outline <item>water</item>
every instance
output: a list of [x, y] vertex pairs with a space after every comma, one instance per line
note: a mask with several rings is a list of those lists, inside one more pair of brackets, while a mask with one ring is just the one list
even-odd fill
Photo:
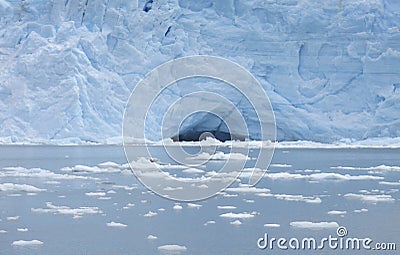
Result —
[[[118, 146], [1, 146], [0, 151], [0, 183], [28, 184], [46, 190], [35, 195], [28, 192], [14, 191], [0, 191], [0, 230], [8, 231], [0, 234], [0, 254], [97, 254], [160, 254], [159, 245], [174, 244], [188, 248], [183, 254], [309, 254], [309, 250], [295, 251], [290, 249], [282, 252], [279, 248], [260, 250], [256, 241], [266, 233], [271, 237], [297, 238], [312, 237], [317, 240], [330, 235], [337, 237], [336, 228], [314, 229], [293, 227], [289, 224], [296, 221], [333, 222], [348, 229], [348, 237], [370, 238], [375, 242], [395, 242], [400, 250], [400, 195], [399, 190], [400, 170], [387, 171], [380, 169], [344, 170], [330, 167], [345, 166], [367, 168], [381, 165], [400, 166], [400, 149], [276, 149], [272, 163], [292, 165], [284, 167], [277, 165], [270, 167], [270, 175], [257, 184], [257, 188], [267, 188], [272, 191], [261, 196], [248, 192], [225, 192], [233, 196], [220, 195], [196, 203], [203, 206], [199, 208], [188, 208], [188, 203], [180, 203], [182, 210], [173, 209], [175, 202], [160, 197], [149, 192], [127, 171], [121, 171], [114, 167], [115, 171], [99, 173], [79, 172], [62, 172], [60, 168], [78, 165], [95, 166], [100, 163], [110, 161], [120, 164], [126, 163], [123, 148]], [[45, 177], [18, 177], [19, 170], [3, 170], [11, 166], [47, 169], [54, 173], [81, 177], [86, 179], [64, 179]], [[341, 176], [365, 176], [380, 177], [367, 180], [340, 180], [336, 178], [312, 178], [303, 176], [319, 173], [335, 173]], [[235, 219], [219, 217], [227, 212], [255, 214], [251, 219], [238, 219], [242, 225], [231, 224]], [[62, 214], [61, 206], [66, 206], [70, 209], [89, 207], [94, 210], [93, 214]], [[327, 249], [323, 251], [312, 251], [316, 254], [365, 254], [365, 250], [346, 251]], [[11, 245], [15, 240], [41, 240], [43, 245], [31, 246], [19, 246]], [[299, 174], [300, 178], [273, 178], [275, 173]], [[378, 202], [363, 201], [361, 196], [388, 198]], [[127, 227], [119, 228], [106, 226], [111, 222], [124, 223]], [[223, 204], [237, 207], [230, 210], [217, 209]], [[374, 251], [378, 254], [397, 254], [396, 251]], [[281, 224], [276, 228], [263, 227], [267, 223]], [[91, 192], [104, 192], [103, 196], [87, 196]], [[327, 213], [332, 210], [347, 212], [341, 215]], [[143, 217], [150, 211], [158, 213], [153, 217]], [[286, 195], [302, 195], [297, 201]], [[321, 203], [306, 203], [307, 199], [316, 201], [320, 198]], [[148, 235], [158, 236], [157, 240], [147, 240]], [[17, 228], [28, 228], [26, 232], [17, 231]], [[6, 220], [15, 216], [19, 216], [18, 220]], [[216, 223], [203, 225], [212, 219]], [[56, 210], [50, 206], [58, 206]], [[363, 212], [356, 211], [364, 208]], [[111, 190], [116, 192], [106, 193]]]

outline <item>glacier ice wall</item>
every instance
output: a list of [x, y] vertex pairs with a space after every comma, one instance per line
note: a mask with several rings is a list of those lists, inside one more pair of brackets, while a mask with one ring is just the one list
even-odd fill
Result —
[[[78, 142], [85, 141], [104, 142], [120, 135], [124, 106], [132, 89], [143, 76], [158, 65], [171, 59], [194, 54], [207, 54], [225, 57], [240, 64], [256, 76], [268, 94], [275, 112], [278, 140], [296, 140], [300, 139], [329, 142], [344, 138], [361, 139], [373, 137], [400, 137], [400, 2], [396, 0], [340, 0], [324, 1], [302, 0], [200, 0], [196, 1], [184, 0], [52, 0], [0, 0], [0, 136], [3, 142], [39, 141], [44, 142], [61, 141]], [[180, 97], [179, 93], [171, 90], [171, 97]]]

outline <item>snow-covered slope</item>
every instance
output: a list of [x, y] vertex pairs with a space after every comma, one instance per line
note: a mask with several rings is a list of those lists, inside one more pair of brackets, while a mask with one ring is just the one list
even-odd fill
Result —
[[[303, 0], [253, 0], [249, 1], [229, 0], [153, 0], [144, 1], [120, 0], [116, 1], [104, 0], [0, 0], [0, 136], [3, 142], [22, 142], [37, 141], [46, 142], [117, 141], [121, 134], [123, 110], [131, 90], [144, 75], [158, 65], [174, 58], [197, 54], [207, 54], [225, 57], [240, 64], [257, 77], [269, 96], [276, 115], [278, 140], [309, 140], [330, 142], [343, 138], [360, 139], [383, 136], [394, 137], [400, 135], [400, 2], [396, 0], [343, 0], [325, 1]], [[171, 95], [180, 96], [172, 90]]]

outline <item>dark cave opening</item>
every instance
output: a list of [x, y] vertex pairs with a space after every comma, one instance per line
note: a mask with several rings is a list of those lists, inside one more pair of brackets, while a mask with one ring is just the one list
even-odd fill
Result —
[[238, 140], [243, 141], [248, 137], [229, 132], [230, 130], [222, 119], [215, 115], [211, 113], [197, 113], [184, 120], [179, 129], [179, 133], [170, 138], [174, 141], [200, 141], [206, 139], [207, 137], [211, 137], [223, 142], [231, 140]]

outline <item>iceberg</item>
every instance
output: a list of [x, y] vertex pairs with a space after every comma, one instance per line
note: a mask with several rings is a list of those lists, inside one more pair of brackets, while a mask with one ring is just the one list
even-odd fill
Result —
[[[185, 56], [198, 55], [212, 55], [226, 58], [243, 66], [258, 80], [269, 97], [275, 113], [278, 141], [304, 140], [329, 143], [345, 138], [356, 140], [385, 137], [400, 137], [400, 3], [396, 0], [314, 1], [310, 0], [260, 1], [165, 0], [153, 1], [138, 0], [134, 1], [79, 0], [59, 1], [22, 1], [0, 0], [0, 143], [19, 143], [73, 144], [92, 143], [121, 143], [121, 133], [123, 112], [130, 93], [146, 74], [162, 63]], [[212, 114], [201, 114], [187, 119], [183, 126], [184, 130], [195, 130], [182, 134], [191, 138], [204, 131], [226, 135], [225, 127]], [[188, 92], [175, 84], [166, 89], [160, 99], [160, 107], [149, 112], [152, 116], [148, 130], [157, 130], [164, 113], [159, 110]], [[225, 89], [224, 94], [241, 111], [246, 113], [248, 105], [233, 92]], [[244, 117], [250, 128], [251, 139], [256, 139], [258, 130], [254, 116]], [[195, 92], [200, 88], [193, 85], [189, 88]]]

